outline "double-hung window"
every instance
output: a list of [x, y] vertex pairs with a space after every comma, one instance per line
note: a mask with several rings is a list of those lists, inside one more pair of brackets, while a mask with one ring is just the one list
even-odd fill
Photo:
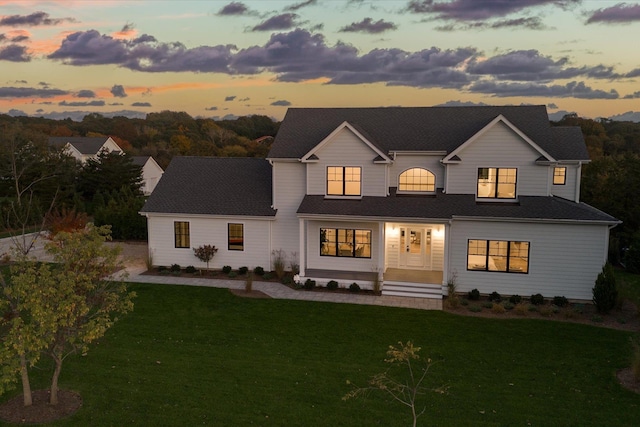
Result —
[[189, 222], [183, 221], [174, 221], [174, 230], [175, 248], [190, 248], [190, 235]]
[[478, 168], [477, 191], [477, 198], [508, 199], [516, 199], [517, 168]]
[[519, 273], [528, 273], [529, 269], [529, 242], [519, 241], [485, 240], [478, 240], [470, 239], [468, 242], [468, 256], [467, 270]]
[[332, 196], [361, 196], [361, 167], [329, 166], [327, 169], [327, 195]]
[[228, 250], [244, 251], [244, 229], [243, 224], [233, 223], [228, 223]]
[[553, 184], [556, 185], [565, 185], [566, 183], [566, 174], [567, 168], [565, 167], [554, 167], [553, 174]]

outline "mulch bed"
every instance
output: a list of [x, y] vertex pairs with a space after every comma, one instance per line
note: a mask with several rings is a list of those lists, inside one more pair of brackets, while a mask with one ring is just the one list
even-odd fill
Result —
[[8, 401], [0, 406], [0, 420], [15, 424], [42, 424], [52, 422], [72, 415], [82, 407], [82, 399], [80, 395], [72, 391], [58, 390], [58, 398], [59, 402], [56, 406], [49, 405], [49, 390], [37, 390], [32, 392], [32, 396], [33, 402], [32, 406], [26, 407], [23, 404], [23, 396], [21, 394]]

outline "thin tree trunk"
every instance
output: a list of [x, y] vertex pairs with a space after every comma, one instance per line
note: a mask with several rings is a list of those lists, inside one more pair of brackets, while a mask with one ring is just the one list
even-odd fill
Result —
[[62, 359], [54, 355], [55, 367], [54, 373], [53, 375], [50, 393], [50, 405], [58, 405], [58, 394], [57, 396], [58, 388], [58, 381], [62, 366]]
[[27, 367], [27, 363], [25, 355], [21, 353], [20, 358], [20, 363], [21, 379], [23, 391], [23, 398], [24, 406], [32, 406], [32, 395], [29, 378]]

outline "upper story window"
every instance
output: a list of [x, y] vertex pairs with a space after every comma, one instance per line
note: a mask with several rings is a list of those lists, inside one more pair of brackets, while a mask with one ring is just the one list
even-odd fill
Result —
[[361, 167], [341, 167], [329, 166], [327, 169], [327, 195], [336, 196], [361, 196]]
[[401, 173], [398, 180], [398, 192], [435, 192], [435, 175], [426, 169], [420, 168], [411, 168]]
[[553, 184], [556, 185], [565, 185], [566, 183], [566, 172], [567, 168], [565, 167], [554, 167], [553, 176]]
[[190, 248], [190, 233], [189, 222], [181, 221], [174, 221], [174, 232], [175, 248]]
[[517, 168], [478, 168], [477, 193], [477, 198], [516, 199], [516, 194]]

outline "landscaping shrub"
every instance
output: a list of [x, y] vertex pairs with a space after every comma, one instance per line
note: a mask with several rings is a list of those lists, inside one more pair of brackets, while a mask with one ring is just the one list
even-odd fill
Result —
[[228, 274], [229, 279], [230, 278], [234, 278], [238, 276], [238, 274], [236, 272], [232, 271], [231, 270]]
[[256, 266], [253, 270], [253, 272], [255, 275], [262, 276], [265, 274], [264, 268], [260, 266]]
[[480, 312], [482, 311], [482, 307], [476, 304], [475, 304], [468, 306], [468, 310], [475, 313]]
[[463, 306], [468, 306], [469, 304], [469, 300], [465, 298], [463, 298], [460, 300], [460, 304]]
[[222, 267], [222, 271], [224, 274], [228, 274], [232, 271], [232, 267], [227, 265], [226, 265]]
[[606, 263], [596, 280], [594, 288], [592, 289], [593, 297], [593, 303], [595, 304], [596, 308], [599, 313], [607, 313], [615, 307], [618, 295], [615, 276], [613, 267], [608, 263]]
[[543, 305], [544, 303], [544, 298], [542, 294], [538, 293], [538, 294], [531, 295], [530, 300], [531, 304], [536, 305]]
[[238, 274], [241, 275], [245, 275], [248, 271], [248, 267], [244, 266], [238, 269]]
[[359, 292], [361, 288], [360, 287], [357, 283], [353, 282], [349, 287], [349, 290], [352, 292]]
[[538, 309], [539, 314], [545, 317], [549, 317], [553, 312], [553, 308], [550, 306], [543, 306]]
[[451, 308], [455, 308], [460, 304], [460, 299], [457, 294], [457, 273], [455, 272], [451, 274], [451, 275], [447, 283], [447, 303]]
[[491, 309], [494, 305], [494, 303], [490, 301], [486, 301], [482, 303], [482, 307], [489, 309]]
[[538, 306], [533, 304], [529, 304], [528, 307], [528, 311], [532, 312], [536, 312], [538, 310]]
[[162, 272], [167, 270], [168, 268], [165, 266], [158, 266], [157, 268], [158, 272]]
[[507, 301], [503, 303], [504, 308], [507, 310], [512, 310], [515, 306], [516, 305], [510, 302], [511, 301]]
[[326, 288], [330, 290], [334, 290], [338, 289], [339, 285], [337, 281], [333, 280], [332, 280], [327, 283]]
[[506, 312], [506, 311], [505, 307], [501, 304], [494, 304], [492, 308], [491, 309], [492, 312], [496, 314], [502, 314]]
[[249, 293], [252, 292], [253, 280], [253, 275], [252, 273], [248, 273], [245, 279], [245, 292]]
[[568, 305], [568, 300], [566, 297], [562, 296], [555, 296], [553, 299], [553, 304], [558, 307], [564, 307]]
[[480, 299], [480, 293], [478, 289], [474, 289], [468, 292], [468, 299], [474, 301], [476, 301]]
[[517, 304], [516, 304], [514, 308], [514, 312], [518, 315], [524, 316], [527, 314], [528, 310], [528, 305], [521, 302]]
[[274, 270], [277, 277], [281, 280], [283, 279], [285, 271], [286, 259], [286, 252], [281, 249], [277, 250], [272, 250], [273, 264]]
[[207, 270], [209, 270], [209, 264], [217, 252], [219, 250], [213, 245], [203, 245], [193, 249], [195, 257], [201, 261], [206, 263]]
[[490, 301], [498, 303], [502, 301], [501, 295], [497, 292], [495, 291], [491, 293], [488, 298], [489, 300]]
[[170, 268], [170, 271], [173, 272], [180, 272], [181, 270], [181, 266], [178, 264], [172, 264]]
[[603, 322], [603, 318], [601, 316], [597, 315], [593, 315], [591, 319], [592, 322], [597, 323], [601, 323]]
[[185, 272], [189, 274], [194, 274], [198, 271], [197, 270], [194, 266], [190, 265], [185, 268]]
[[313, 290], [316, 286], [316, 282], [315, 280], [307, 279], [306, 280], [304, 284], [304, 288], [307, 290]]
[[521, 296], [516, 294], [509, 297], [509, 302], [515, 305], [516, 305], [522, 302], [522, 298]]
[[292, 276], [288, 275], [284, 275], [280, 280], [282, 284], [286, 285], [290, 285], [294, 282]]
[[270, 280], [274, 277], [273, 276], [270, 272], [265, 272], [262, 276], [263, 279], [266, 280]]

